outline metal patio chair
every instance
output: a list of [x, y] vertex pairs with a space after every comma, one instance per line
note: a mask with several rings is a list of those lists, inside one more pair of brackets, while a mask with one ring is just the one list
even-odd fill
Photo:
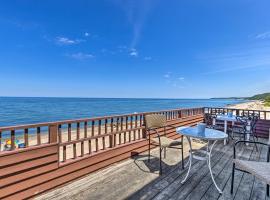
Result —
[[204, 118], [204, 123], [206, 124], [207, 128], [211, 128], [213, 129], [220, 130], [224, 129], [224, 122], [220, 120], [215, 119], [217, 118], [216, 115], [214, 115], [209, 113], [205, 113]]
[[[241, 140], [243, 141], [237, 141], [234, 146], [233, 163], [232, 173], [231, 186], [231, 194], [233, 194], [234, 177], [235, 171], [236, 170], [252, 174], [254, 176], [260, 180], [266, 183], [267, 196], [269, 196], [270, 175], [270, 165], [269, 160], [270, 150], [270, 146], [269, 142], [268, 144], [256, 141], [247, 141]], [[236, 156], [236, 146], [241, 143], [251, 143], [255, 144], [262, 145], [266, 146], [268, 148], [267, 155], [267, 162], [257, 161], [253, 161], [237, 159]], [[270, 138], [270, 133], [269, 136]]]
[[[159, 174], [162, 175], [162, 151], [164, 151], [164, 158], [166, 158], [166, 148], [172, 148], [181, 149], [181, 153], [182, 169], [184, 169], [183, 154], [183, 136], [181, 136], [181, 138], [177, 140], [172, 139], [166, 136], [166, 127], [170, 127], [177, 128], [171, 125], [167, 125], [166, 120], [166, 115], [156, 114], [145, 115], [146, 130], [148, 133], [148, 139], [149, 143], [148, 148], [148, 161], [150, 161], [150, 154], [151, 140], [154, 144], [159, 146], [160, 167], [160, 169]], [[159, 133], [162, 129], [165, 132], [162, 135]], [[154, 132], [153, 134], [149, 133], [152, 131]], [[154, 133], [155, 135], [157, 136], [153, 137]], [[179, 146], [181, 147], [176, 147]]]

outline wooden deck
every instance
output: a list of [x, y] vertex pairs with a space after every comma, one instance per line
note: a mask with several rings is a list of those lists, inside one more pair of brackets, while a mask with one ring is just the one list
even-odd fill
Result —
[[[167, 150], [167, 157], [164, 161], [163, 165], [164, 173], [161, 177], [158, 174], [158, 152], [155, 148], [152, 152], [153, 156], [150, 163], [148, 163], [146, 154], [142, 154], [126, 161], [114, 165], [87, 176], [81, 179], [38, 197], [35, 199], [135, 199], [156, 199], [190, 199], [194, 200], [199, 199], [205, 200], [214, 199], [251, 199], [269, 199], [266, 195], [265, 184], [261, 182], [249, 174], [237, 171], [235, 175], [234, 193], [232, 196], [230, 193], [233, 147], [232, 142], [225, 146], [221, 142], [213, 149], [212, 164], [212, 169], [218, 186], [223, 190], [223, 194], [220, 195], [213, 184], [205, 161], [195, 161], [188, 179], [184, 185], [180, 183], [186, 173], [187, 169], [182, 170], [180, 161], [179, 163], [180, 154], [179, 150], [171, 149]], [[251, 160], [266, 160], [266, 153], [267, 149], [260, 147], [258, 152], [252, 145], [239, 145], [238, 151], [238, 157]], [[192, 142], [196, 148], [204, 148], [202, 143]], [[185, 162], [187, 162], [187, 157], [188, 149], [185, 144]]]

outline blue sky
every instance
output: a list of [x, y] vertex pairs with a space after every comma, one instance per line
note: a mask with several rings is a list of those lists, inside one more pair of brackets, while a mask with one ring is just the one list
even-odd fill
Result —
[[6, 0], [0, 2], [0, 86], [0, 96], [50, 96], [73, 97], [121, 97], [198, 98], [238, 96], [246, 96], [270, 91], [270, 0], [172, 0], [168, 1], [154, 0], [104, 0], [82, 1], [22, 0], [18, 1]]

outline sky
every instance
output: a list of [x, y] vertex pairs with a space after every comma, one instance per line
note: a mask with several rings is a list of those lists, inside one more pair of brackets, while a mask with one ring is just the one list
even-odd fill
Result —
[[136, 98], [201, 98], [238, 96], [243, 97], [270, 91], [270, 0], [264, 0], [154, 0], [80, 0], [76, 1], [60, 0], [55, 1], [51, 0], [2, 0], [0, 4], [0, 96], [80, 97], [113, 97]]

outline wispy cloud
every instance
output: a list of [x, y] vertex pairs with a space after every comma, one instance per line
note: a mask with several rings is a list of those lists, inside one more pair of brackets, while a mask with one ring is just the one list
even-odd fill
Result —
[[164, 74], [163, 77], [167, 79], [169, 79], [171, 76], [171, 72], [168, 72]]
[[270, 68], [270, 46], [265, 43], [263, 44], [250, 45], [246, 47], [230, 48], [223, 49], [223, 53], [216, 50], [211, 53], [206, 54], [197, 58], [196, 62], [199, 62], [202, 66], [207, 66], [205, 72], [202, 72], [202, 75], [209, 75], [213, 74], [230, 72], [244, 70], [258, 70], [263, 69]]
[[76, 39], [72, 39], [65, 37], [56, 37], [56, 43], [59, 45], [72, 45], [77, 44], [83, 41], [84, 40]]
[[138, 52], [135, 48], [131, 48], [133, 49], [130, 49], [129, 55], [133, 57], [137, 57], [138, 56]]
[[165, 79], [167, 84], [171, 87], [175, 87], [181, 89], [185, 88], [190, 85], [188, 82], [186, 82], [184, 77], [182, 76], [180, 76], [171, 72], [168, 72], [163, 75], [163, 76]]
[[144, 60], [148, 61], [152, 60], [152, 57], [148, 56], [146, 56], [145, 58], [144, 56]]
[[91, 35], [87, 32], [85, 32], [84, 35], [85, 37], [89, 37]]
[[79, 52], [77, 53], [71, 54], [69, 55], [70, 57], [78, 60], [82, 60], [94, 58], [94, 55], [92, 54]]
[[256, 35], [255, 38], [258, 39], [270, 39], [270, 31], [266, 31], [268, 32], [261, 33]]
[[141, 37], [143, 27], [148, 16], [150, 12], [153, 8], [155, 4], [155, 1], [145, 0], [128, 1], [124, 0], [117, 0], [119, 1], [114, 1], [114, 3], [116, 2], [124, 11], [126, 13], [127, 19], [131, 25], [133, 30], [133, 34], [130, 46], [132, 48], [136, 48], [137, 45]]

